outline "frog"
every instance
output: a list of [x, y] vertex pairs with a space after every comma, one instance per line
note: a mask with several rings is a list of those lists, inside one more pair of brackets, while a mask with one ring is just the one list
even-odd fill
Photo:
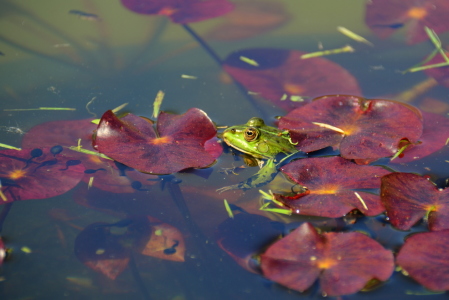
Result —
[[295, 153], [298, 151], [291, 140], [288, 131], [283, 131], [271, 126], [266, 125], [263, 119], [256, 117], [252, 117], [246, 124], [231, 126], [224, 131], [222, 137], [223, 141], [229, 146], [249, 155], [257, 160], [259, 167], [262, 167], [264, 163], [264, 159], [271, 159], [280, 153], [290, 154]]
[[259, 172], [252, 176], [248, 179], [238, 184], [224, 187], [216, 191], [221, 192], [233, 189], [242, 189], [244, 190], [263, 185], [271, 181], [277, 173], [277, 168], [283, 160], [279, 163], [275, 163], [275, 159], [278, 154], [283, 153], [289, 157], [299, 152], [295, 147], [295, 143], [292, 142], [288, 131], [283, 131], [271, 126], [266, 125], [263, 119], [257, 117], [253, 117], [245, 124], [228, 127], [222, 134], [222, 140], [229, 146], [248, 155], [256, 160], [260, 168]]

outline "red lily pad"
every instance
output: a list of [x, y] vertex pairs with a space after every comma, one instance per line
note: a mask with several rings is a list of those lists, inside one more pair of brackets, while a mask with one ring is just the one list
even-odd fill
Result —
[[[352, 210], [357, 209], [366, 215], [371, 216], [377, 215], [381, 213], [385, 210], [378, 195], [362, 191], [361, 189], [376, 189], [380, 187], [380, 178], [390, 172], [381, 167], [373, 166], [361, 166], [338, 156], [328, 157], [306, 158], [289, 163], [281, 168], [281, 172], [288, 176], [291, 180], [300, 185], [307, 188], [306, 192], [298, 193], [292, 196], [286, 196], [278, 194], [275, 195], [276, 199], [281, 202], [295, 213], [305, 215], [310, 215], [335, 218], [342, 217]], [[354, 193], [357, 192], [363, 201]]]
[[184, 24], [188, 23], [197, 22], [221, 16], [233, 10], [234, 6], [232, 3], [227, 0], [166, 0], [162, 1], [154, 0], [121, 0], [122, 5], [128, 9], [136, 13], [150, 15], [164, 15], [170, 18], [172, 22]]
[[[80, 146], [84, 149], [94, 151], [92, 144], [92, 134], [98, 125], [91, 123], [92, 119], [85, 119], [81, 120], [66, 120], [46, 122], [35, 126], [25, 134], [22, 143], [22, 148], [52, 147], [56, 145], [64, 147], [77, 146], [80, 139]], [[77, 159], [81, 160], [86, 169], [85, 174], [82, 180], [87, 183], [89, 182], [91, 177], [94, 177], [92, 184], [95, 187], [116, 193], [131, 193], [135, 191], [132, 187], [132, 182], [137, 180], [142, 182], [146, 180], [148, 176], [139, 172], [129, 172], [123, 173], [112, 160], [105, 159], [94, 155], [90, 155], [74, 151], [64, 148], [64, 152], [70, 153], [69, 155]]]
[[169, 174], [189, 168], [203, 168], [212, 164], [215, 160], [204, 148], [205, 142], [215, 136], [216, 128], [207, 115], [200, 109], [192, 108], [182, 115], [176, 115], [160, 112], [155, 130], [150, 120], [142, 118], [129, 114], [120, 119], [111, 111], [105, 112], [99, 124], [93, 142], [94, 148], [117, 161], [145, 173], [164, 174]]
[[56, 156], [52, 151], [53, 148], [34, 148], [36, 149], [10, 150], [6, 150], [0, 151], [0, 178], [2, 186], [1, 189], [6, 199], [0, 202], [2, 204], [20, 200], [37, 199], [43, 199], [60, 195], [70, 190], [76, 186], [84, 175], [85, 168], [80, 161], [59, 152]]
[[[229, 55], [224, 62], [224, 69], [249, 90], [256, 93], [272, 102], [278, 106], [290, 111], [307, 103], [313, 98], [331, 93], [350, 94], [360, 95], [361, 92], [356, 79], [346, 70], [339, 65], [327, 59], [321, 57], [317, 57], [308, 59], [301, 59], [301, 55], [306, 54], [303, 52], [283, 49], [261, 48], [254, 48], [237, 51]], [[242, 59], [242, 57], [251, 59], [257, 63], [257, 65], [249, 64]]]
[[367, 99], [359, 97], [346, 95], [331, 95], [317, 98], [312, 102], [291, 112], [279, 120], [278, 128], [283, 129], [288, 129], [293, 141], [299, 143], [295, 146], [301, 151], [310, 152], [330, 146], [335, 149], [339, 148], [342, 157], [349, 159], [374, 160], [379, 158], [392, 156], [398, 151], [400, 142], [405, 139], [412, 143], [416, 143], [422, 134], [423, 129], [422, 118], [419, 110], [395, 101], [378, 99]]
[[426, 26], [434, 30], [437, 34], [449, 30], [449, 22], [447, 22], [447, 15], [449, 12], [449, 2], [445, 0], [417, 0], [413, 1], [393, 0], [377, 0], [367, 2], [365, 21], [369, 28], [377, 35], [382, 38], [386, 38], [404, 26], [407, 27], [407, 43], [414, 44], [427, 40], [428, 36], [425, 32], [424, 27]]
[[391, 251], [386, 250], [377, 242], [364, 234], [356, 232], [344, 233], [336, 233], [332, 232], [319, 234], [311, 224], [305, 223], [282, 239], [274, 243], [261, 257], [261, 267], [265, 277], [287, 287], [301, 292], [307, 289], [318, 279], [324, 293], [329, 296], [335, 296], [355, 293], [363, 288], [367, 282], [373, 279], [384, 281], [390, 277], [394, 269], [394, 260]]
[[418, 233], [412, 235], [406, 239], [404, 244], [401, 248], [396, 258], [396, 263], [414, 279], [428, 289], [438, 291], [449, 290], [449, 252], [447, 251], [449, 244], [449, 230], [442, 230], [444, 231]]
[[393, 160], [392, 163], [404, 163], [420, 159], [433, 153], [439, 150], [445, 146], [449, 137], [449, 119], [444, 116], [432, 113], [422, 112], [423, 118], [423, 133], [418, 142], [407, 147], [403, 154]]
[[392, 225], [401, 230], [408, 230], [417, 222], [425, 216], [428, 220], [428, 225], [430, 230], [434, 231], [438, 230], [449, 229], [449, 189], [440, 190], [426, 178], [412, 173], [393, 173], [383, 177], [381, 187], [381, 198], [387, 211], [388, 216]]

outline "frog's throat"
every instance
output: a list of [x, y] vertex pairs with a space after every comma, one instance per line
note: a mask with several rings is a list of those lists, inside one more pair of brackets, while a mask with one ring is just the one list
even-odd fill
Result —
[[257, 159], [267, 159], [270, 158], [262, 155], [258, 155], [242, 149], [238, 147], [237, 147], [229, 142], [225, 137], [223, 137], [223, 141], [230, 147], [235, 149], [241, 152], [249, 155]]

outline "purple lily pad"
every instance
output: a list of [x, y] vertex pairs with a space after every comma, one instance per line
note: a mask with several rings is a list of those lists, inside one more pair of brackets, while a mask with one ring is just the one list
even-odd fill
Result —
[[55, 155], [52, 153], [50, 148], [34, 148], [36, 149], [10, 150], [6, 150], [0, 151], [0, 178], [2, 186], [1, 189], [6, 198], [0, 202], [2, 204], [20, 200], [37, 199], [43, 199], [60, 195], [74, 188], [80, 181], [84, 175], [85, 168], [79, 160], [66, 156], [62, 153]]
[[94, 148], [117, 161], [145, 173], [160, 174], [169, 174], [189, 168], [203, 168], [212, 164], [216, 160], [205, 148], [205, 143], [216, 135], [216, 128], [207, 115], [200, 109], [192, 108], [182, 115], [176, 115], [160, 112], [155, 130], [151, 120], [129, 114], [120, 119], [111, 111], [107, 111], [103, 116], [98, 126], [93, 142]]
[[[288, 176], [291, 180], [300, 185], [307, 188], [307, 192], [296, 194], [292, 196], [287, 196], [276, 194], [276, 199], [298, 214], [337, 218], [345, 215], [352, 210], [357, 209], [366, 215], [373, 216], [382, 213], [385, 209], [381, 202], [379, 195], [368, 193], [359, 189], [376, 189], [380, 187], [380, 178], [390, 172], [381, 167], [373, 166], [362, 166], [340, 157], [334, 156], [335, 157], [312, 158], [307, 158], [295, 161], [286, 165], [281, 168], [281, 172]], [[354, 193], [357, 192], [360, 198]]]
[[302, 151], [307, 152], [315, 151], [329, 146], [340, 149], [341, 156], [348, 159], [373, 160], [384, 157], [393, 156], [399, 149], [400, 141], [405, 139], [412, 143], [416, 143], [422, 134], [423, 129], [422, 118], [419, 110], [395, 101], [378, 99], [372, 100], [354, 96], [344, 95], [331, 95], [320, 97], [302, 107], [296, 109], [279, 120], [278, 128], [289, 130], [293, 141], [298, 143], [297, 148]]
[[344, 233], [328, 233], [318, 234], [314, 227], [308, 223], [304, 223], [290, 234], [271, 245], [265, 253], [261, 255], [261, 266], [263, 273], [267, 278], [287, 287], [301, 292], [307, 289], [319, 278], [322, 291], [329, 296], [335, 296], [355, 293], [360, 290], [372, 279], [384, 281], [390, 277], [394, 269], [394, 261], [392, 252], [385, 249], [377, 242], [364, 234], [356, 232]]

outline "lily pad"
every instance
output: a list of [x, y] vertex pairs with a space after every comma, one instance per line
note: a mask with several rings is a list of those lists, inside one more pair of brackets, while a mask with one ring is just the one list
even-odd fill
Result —
[[[444, 66], [440, 67], [430, 68], [423, 71], [429, 76], [435, 79], [439, 84], [444, 86], [449, 89], [449, 66]], [[445, 59], [440, 55], [437, 55], [434, 57], [428, 62], [424, 65], [430, 65], [444, 63]], [[447, 48], [445, 51], [448, 52]]]
[[[181, 262], [185, 262], [185, 249], [186, 247], [182, 233], [177, 228], [166, 223], [162, 223], [160, 220], [153, 217], [147, 216], [147, 221], [150, 226], [151, 224], [151, 233], [143, 248], [140, 252], [141, 254], [158, 258], [168, 260]], [[139, 223], [139, 230], [142, 226]], [[132, 230], [133, 225], [129, 227]]]
[[424, 216], [428, 221], [429, 230], [438, 230], [449, 229], [449, 189], [440, 190], [426, 178], [412, 173], [393, 173], [383, 177], [381, 187], [381, 199], [387, 211], [388, 216], [392, 225], [401, 230], [408, 230]]
[[121, 0], [122, 5], [128, 9], [136, 13], [150, 15], [164, 15], [170, 18], [172, 22], [184, 24], [188, 23], [197, 22], [221, 16], [233, 10], [234, 6], [232, 3], [227, 0], [166, 0], [162, 1], [154, 0]]
[[247, 270], [252, 272], [256, 272], [257, 268], [253, 259], [253, 256], [259, 253], [271, 243], [277, 239], [283, 232], [283, 223], [273, 221], [263, 216], [245, 213], [234, 214], [234, 218], [229, 218], [216, 227], [215, 239], [220, 248], [233, 258], [238, 264]]
[[271, 245], [265, 253], [261, 255], [261, 267], [265, 277], [289, 288], [302, 292], [308, 289], [318, 278], [322, 291], [329, 296], [335, 296], [355, 293], [360, 290], [372, 279], [384, 281], [390, 277], [394, 269], [394, 261], [392, 252], [385, 249], [377, 242], [364, 234], [356, 232], [342, 233], [336, 233], [332, 232], [319, 234], [311, 224], [305, 223], [285, 237]]
[[7, 254], [6, 246], [5, 245], [1, 237], [0, 238], [0, 266], [1, 266], [6, 258]]
[[283, 129], [288, 129], [293, 141], [299, 143], [295, 146], [300, 150], [306, 152], [315, 151], [330, 146], [335, 149], [339, 149], [342, 157], [349, 159], [374, 160], [379, 158], [392, 156], [398, 151], [401, 140], [407, 140], [411, 143], [416, 143], [422, 134], [423, 129], [422, 118], [419, 110], [395, 101], [378, 99], [367, 99], [359, 97], [346, 95], [330, 95], [317, 98], [312, 102], [291, 112], [279, 120], [278, 128]]
[[120, 119], [111, 111], [107, 111], [101, 119], [93, 141], [94, 148], [106, 155], [121, 163], [145, 173], [162, 174], [169, 174], [189, 168], [203, 168], [212, 164], [215, 160], [213, 156], [206, 151], [204, 146], [206, 141], [214, 137], [217, 129], [207, 115], [200, 109], [192, 108], [182, 115], [177, 115], [161, 112], [154, 130], [152, 121], [129, 114]]
[[74, 247], [77, 258], [87, 266], [96, 271], [101, 273], [114, 281], [118, 275], [120, 275], [127, 266], [129, 261], [129, 249], [124, 248], [120, 242], [120, 236], [111, 234], [109, 224], [105, 223], [95, 223], [86, 227], [76, 238]]
[[392, 0], [377, 0], [367, 2], [366, 9], [366, 14], [365, 21], [369, 28], [377, 35], [382, 38], [386, 38], [402, 27], [407, 27], [407, 43], [412, 44], [422, 42], [428, 39], [424, 29], [426, 26], [434, 30], [437, 34], [449, 30], [449, 23], [447, 20], [447, 15], [449, 12], [449, 2], [445, 0], [420, 0], [414, 1]]
[[[100, 222], [89, 225], [78, 235], [75, 241], [75, 253], [79, 260], [92, 269], [114, 280], [127, 266], [130, 259], [131, 251], [134, 250], [144, 255], [151, 256], [162, 259], [176, 261], [184, 261], [185, 244], [183, 236], [178, 229], [155, 218], [148, 216], [135, 216], [112, 223], [108, 223]], [[126, 230], [121, 230], [121, 234], [113, 232], [117, 228], [126, 228]]]
[[429, 155], [437, 151], [446, 146], [449, 136], [449, 118], [445, 117], [446, 116], [426, 112], [422, 112], [423, 118], [423, 133], [418, 142], [407, 147], [403, 154], [393, 160], [392, 163], [404, 163], [420, 159]]
[[276, 199], [281, 202], [295, 213], [305, 215], [309, 215], [335, 218], [342, 217], [352, 210], [357, 209], [366, 215], [371, 216], [377, 215], [381, 213], [385, 210], [378, 195], [362, 190], [365, 189], [378, 189], [381, 183], [380, 178], [390, 172], [381, 167], [373, 166], [361, 166], [340, 157], [336, 156], [334, 157], [328, 157], [306, 158], [289, 163], [281, 168], [281, 172], [288, 176], [294, 182], [307, 189], [306, 192], [302, 192], [292, 195], [285, 195], [275, 194]]
[[251, 38], [284, 25], [286, 23], [291, 19], [291, 15], [288, 13], [284, 3], [267, 1], [239, 1], [235, 3], [235, 9], [223, 17], [224, 21], [210, 31], [206, 33], [207, 39], [222, 40], [235, 40]]
[[[278, 106], [290, 111], [309, 102], [316, 97], [332, 93], [361, 95], [361, 92], [356, 79], [349, 72], [339, 65], [327, 59], [320, 57], [301, 59], [302, 52], [293, 50], [266, 48], [243, 49], [232, 53], [224, 60], [224, 69], [249, 90], [272, 102]], [[251, 59], [254, 63], [249, 63], [244, 58]]]
[[412, 235], [406, 239], [404, 244], [401, 248], [396, 258], [396, 263], [414, 279], [428, 289], [438, 291], [449, 290], [449, 252], [447, 251], [449, 244], [449, 230], [442, 230], [444, 231], [418, 233]]
[[[90, 122], [94, 119], [84, 119], [80, 120], [65, 120], [46, 122], [34, 126], [23, 136], [22, 143], [22, 148], [30, 148], [30, 149], [42, 147], [51, 147], [57, 145], [68, 147], [71, 146], [77, 146], [78, 141], [80, 138], [80, 146], [84, 149], [94, 151], [91, 141], [93, 131], [96, 129], [97, 125]], [[83, 156], [84, 154], [78, 152], [74, 152], [70, 155], [75, 157], [78, 155]]]
[[122, 172], [112, 160], [102, 158], [97, 156], [70, 150], [66, 147], [74, 146], [78, 146], [78, 140], [81, 149], [95, 151], [92, 146], [92, 134], [98, 125], [91, 123], [92, 119], [83, 119], [81, 120], [66, 120], [46, 122], [35, 126], [26, 133], [22, 141], [22, 148], [52, 147], [56, 145], [63, 147], [64, 152], [77, 159], [81, 160], [86, 169], [85, 174], [82, 180], [87, 183], [94, 177], [92, 184], [95, 187], [116, 193], [131, 193], [135, 191], [131, 186], [133, 181], [145, 181], [150, 175], [146, 175], [139, 172]]
[[0, 151], [0, 174], [1, 188], [5, 198], [0, 203], [3, 204], [15, 201], [33, 199], [43, 199], [60, 195], [70, 190], [76, 186], [84, 175], [85, 168], [81, 163], [81, 161], [65, 155], [61, 153], [56, 155], [52, 154], [52, 148], [34, 148], [36, 149], [10, 150], [6, 150]]

